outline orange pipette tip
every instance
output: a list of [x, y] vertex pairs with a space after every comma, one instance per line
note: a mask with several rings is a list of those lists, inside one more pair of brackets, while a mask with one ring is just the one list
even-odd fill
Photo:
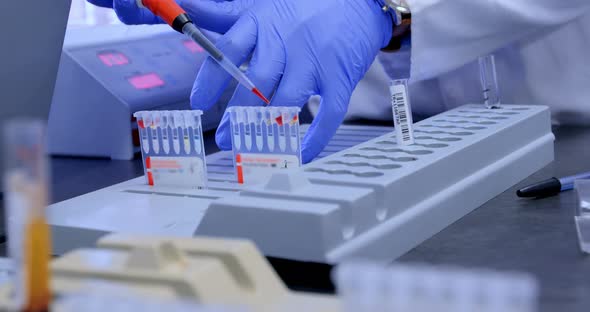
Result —
[[254, 89], [253, 87], [252, 92], [255, 94], [267, 104], [267, 105], [270, 104], [270, 101], [261, 93], [259, 89], [255, 88]]

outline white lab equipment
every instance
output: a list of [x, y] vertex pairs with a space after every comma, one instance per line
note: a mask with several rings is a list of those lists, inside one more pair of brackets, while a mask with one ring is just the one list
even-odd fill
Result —
[[416, 144], [408, 146], [398, 146], [393, 129], [365, 126], [342, 126], [320, 157], [298, 170], [273, 175], [268, 183], [255, 186], [241, 186], [236, 181], [232, 152], [222, 152], [208, 156], [208, 190], [153, 189], [146, 185], [144, 176], [91, 193], [52, 205], [48, 209], [55, 240], [55, 254], [94, 243], [97, 238], [109, 232], [126, 233], [161, 234], [184, 237], [199, 235], [246, 238], [255, 242], [266, 255], [281, 258], [334, 264], [358, 256], [380, 261], [389, 261], [398, 257], [518, 182], [553, 161], [553, 140], [549, 110], [542, 106], [504, 105], [500, 109], [489, 110], [478, 104], [470, 104], [416, 123]]
[[[167, 25], [149, 26], [103, 25], [95, 27], [69, 28], [67, 32], [49, 119], [48, 138], [48, 149], [51, 154], [62, 155], [132, 159], [139, 150], [138, 129], [132, 115], [137, 111], [148, 110], [177, 110], [190, 109], [189, 99], [193, 82], [199, 67], [206, 57], [202, 49], [188, 38], [170, 29]], [[217, 126], [225, 109], [223, 103], [212, 107], [202, 121], [204, 130], [210, 130]], [[229, 89], [219, 102], [225, 103], [231, 94]]]
[[142, 296], [113, 287], [113, 290], [102, 294], [99, 286], [97, 290], [94, 294], [70, 294], [58, 299], [53, 305], [53, 310], [60, 312], [102, 312], [106, 311], [113, 312], [127, 312], [131, 311], [154, 312], [161, 312], [163, 311], [172, 312], [250, 312], [247, 308], [217, 306], [215, 307], [200, 305], [196, 302], [191, 300], [165, 299], [157, 299], [146, 296]]
[[[3, 43], [0, 52], [0, 82], [1, 86], [0, 99], [0, 125], [4, 125], [9, 119], [29, 117], [47, 119], [55, 85], [61, 51], [65, 33], [70, 0], [58, 0], [49, 2], [42, 0], [31, 0], [27, 1], [4, 1], [0, 6], [1, 15], [0, 22]], [[36, 23], [27, 23], [15, 12], [25, 12]], [[3, 139], [0, 134], [0, 164], [2, 164], [4, 155], [3, 146]], [[0, 178], [0, 191], [3, 184]], [[3, 170], [0, 165], [0, 176]], [[4, 230], [0, 225], [0, 233]]]
[[237, 180], [241, 184], [254, 184], [267, 182], [272, 173], [301, 167], [301, 148], [299, 124], [299, 115], [300, 109], [296, 107], [243, 107], [235, 106], [229, 108], [232, 145], [233, 149]]
[[578, 204], [576, 208], [576, 212], [574, 217], [577, 231], [580, 249], [581, 251], [586, 253], [590, 253], [590, 180], [578, 180], [574, 182], [574, 183], [578, 198]]
[[134, 117], [137, 119], [143, 163], [147, 184], [151, 186], [167, 186], [181, 188], [205, 188], [207, 180], [204, 141], [202, 127], [202, 110], [187, 111], [142, 111], [134, 113]]
[[389, 268], [369, 262], [352, 261], [341, 264], [333, 272], [333, 280], [343, 304], [343, 312], [373, 311], [454, 312], [482, 311], [489, 312], [538, 312], [539, 286], [537, 280], [529, 274], [518, 272], [503, 272], [487, 270], [437, 266], [422, 264], [406, 264], [396, 263]]

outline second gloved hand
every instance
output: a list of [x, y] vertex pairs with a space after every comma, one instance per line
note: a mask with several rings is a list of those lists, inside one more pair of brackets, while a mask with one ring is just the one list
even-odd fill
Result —
[[[242, 12], [237, 21], [217, 43], [218, 48], [238, 66], [252, 56], [247, 74], [254, 83], [267, 96], [274, 93], [271, 106], [303, 106], [312, 95], [320, 95], [322, 99], [318, 113], [302, 143], [302, 155], [304, 164], [311, 161], [322, 151], [344, 119], [352, 92], [372, 63], [380, 49], [388, 44], [393, 28], [391, 18], [382, 11], [375, 0], [236, 0], [222, 3], [225, 11]], [[206, 110], [215, 104], [232, 78], [210, 57], [202, 67], [195, 82], [191, 98], [192, 108]], [[244, 87], [238, 87], [229, 105], [253, 106], [264, 104]], [[231, 139], [227, 114], [218, 128], [216, 139], [220, 149], [231, 149]], [[198, 3], [213, 2], [212, 0], [191, 0]], [[184, 0], [186, 6], [190, 1]]]

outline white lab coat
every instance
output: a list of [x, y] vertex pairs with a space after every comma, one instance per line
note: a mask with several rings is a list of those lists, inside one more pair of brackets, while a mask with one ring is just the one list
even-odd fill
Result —
[[477, 57], [494, 52], [496, 60], [502, 103], [547, 105], [552, 109], [554, 123], [585, 124], [590, 126], [590, 0], [407, 0], [412, 10], [412, 30], [411, 47], [395, 53], [382, 53], [353, 93], [348, 118], [361, 117], [375, 119], [392, 118], [387, 83], [393, 78], [401, 78], [411, 72], [410, 92], [414, 114], [431, 115], [467, 103], [483, 103], [477, 63]]

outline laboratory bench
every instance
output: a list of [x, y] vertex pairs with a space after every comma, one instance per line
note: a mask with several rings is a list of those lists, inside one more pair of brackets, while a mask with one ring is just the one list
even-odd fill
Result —
[[[587, 311], [590, 307], [590, 257], [579, 251], [573, 216], [576, 203], [574, 192], [570, 191], [551, 198], [539, 199], [520, 199], [514, 194], [517, 189], [528, 184], [554, 176], [559, 177], [590, 170], [590, 127], [558, 127], [554, 129], [556, 137], [554, 162], [506, 191], [418, 246], [400, 258], [401, 262], [415, 262], [530, 272], [541, 281], [541, 311]], [[140, 158], [130, 161], [114, 161], [103, 159], [90, 159], [55, 157], [51, 159], [52, 175], [52, 202], [61, 201], [140, 176], [143, 172]], [[269, 259], [289, 285], [297, 289], [330, 291], [329, 274], [330, 266], [316, 263], [301, 263], [280, 259]], [[211, 153], [216, 151], [213, 133], [206, 133], [206, 150]]]

